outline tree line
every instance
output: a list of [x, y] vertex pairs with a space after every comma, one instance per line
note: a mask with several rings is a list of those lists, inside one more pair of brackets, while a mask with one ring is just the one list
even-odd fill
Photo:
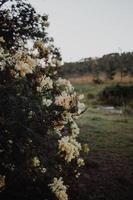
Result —
[[93, 75], [95, 79], [99, 79], [100, 74], [104, 73], [108, 79], [113, 79], [116, 74], [120, 72], [121, 78], [128, 75], [131, 76], [133, 75], [133, 52], [125, 52], [123, 53], [114, 53], [103, 55], [102, 57], [98, 58], [91, 58], [93, 57], [82, 59], [81, 61], [75, 62], [68, 62], [64, 63], [64, 66], [62, 70], [61, 69], [61, 74], [65, 76], [71, 76], [80, 75], [91, 74]]

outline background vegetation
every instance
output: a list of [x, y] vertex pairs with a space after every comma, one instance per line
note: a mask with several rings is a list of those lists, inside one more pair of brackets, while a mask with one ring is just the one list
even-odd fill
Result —
[[121, 79], [126, 76], [132, 76], [133, 74], [133, 52], [126, 52], [128, 53], [124, 53], [118, 54], [120, 53], [114, 53], [105, 55], [100, 58], [87, 58], [83, 59], [80, 61], [76, 62], [64, 63], [64, 65], [61, 72], [62, 74], [63, 75], [67, 77], [70, 76], [82, 76], [87, 74], [91, 74], [92, 75], [94, 80], [100, 79], [103, 74], [105, 79], [113, 79], [116, 74], [120, 74], [120, 77]]
[[[128, 82], [124, 83], [118, 84], [119, 81], [110, 80], [100, 84], [95, 84], [89, 76], [81, 76], [70, 78], [74, 85], [77, 92], [80, 93], [84, 93], [85, 97], [86, 111], [84, 115], [77, 121], [82, 131], [82, 133], [79, 138], [81, 142], [85, 141], [89, 143], [90, 149], [90, 153], [87, 158], [87, 162], [85, 166], [83, 175], [76, 186], [75, 190], [78, 197], [75, 199], [94, 200], [123, 200], [127, 199], [132, 200], [133, 196], [133, 190], [132, 192], [133, 184], [132, 180], [133, 178], [133, 111], [132, 107], [133, 103], [133, 96], [130, 94], [133, 92], [132, 88], [132, 84]], [[112, 97], [111, 99], [108, 97]], [[107, 95], [103, 94], [106, 93]]]

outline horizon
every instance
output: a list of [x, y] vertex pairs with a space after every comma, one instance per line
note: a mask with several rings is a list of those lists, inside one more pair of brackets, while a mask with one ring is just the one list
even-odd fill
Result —
[[132, 39], [133, 31], [133, 27], [131, 23], [133, 19], [133, 0], [99, 0], [101, 1], [93, 0], [79, 0], [78, 2], [75, 0], [67, 0], [69, 1], [61, 0], [28, 0], [35, 8], [39, 13], [45, 13], [49, 15], [50, 26], [48, 30], [49, 35], [53, 37], [55, 42], [56, 46], [61, 49], [61, 52], [64, 62], [77, 61], [81, 60], [82, 58], [95, 57], [101, 57], [106, 54], [114, 53], [131, 52], [133, 51]]

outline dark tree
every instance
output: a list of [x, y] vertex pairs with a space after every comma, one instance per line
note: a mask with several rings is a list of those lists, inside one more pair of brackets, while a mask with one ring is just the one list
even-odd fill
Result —
[[42, 15], [37, 14], [35, 10], [30, 4], [25, 1], [20, 0], [16, 0], [15, 5], [12, 0], [1, 0], [0, 5], [0, 36], [3, 36], [6, 43], [8, 49], [17, 49], [21, 46], [22, 42], [26, 42], [28, 38], [29, 39], [35, 39], [39, 38], [44, 40], [45, 42], [48, 40], [47, 35], [45, 28], [48, 24], [47, 19], [48, 21], [48, 16], [46, 15], [40, 16]]

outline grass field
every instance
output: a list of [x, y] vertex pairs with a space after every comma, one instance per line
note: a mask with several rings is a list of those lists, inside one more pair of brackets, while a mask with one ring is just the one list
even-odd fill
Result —
[[[76, 196], [72, 199], [79, 200], [133, 200], [133, 115], [126, 115], [121, 112], [113, 112], [110, 110], [105, 109], [96, 105], [96, 99], [94, 105], [94, 98], [102, 89], [109, 84], [103, 84], [97, 85], [90, 83], [82, 82], [78, 83], [74, 83], [76, 90], [80, 93], [84, 93], [87, 110], [78, 121], [78, 123], [81, 129], [81, 133], [79, 139], [83, 142], [89, 144], [90, 148], [90, 152], [87, 158], [86, 165], [84, 169], [83, 174], [80, 178], [79, 184], [76, 186], [75, 191]], [[88, 93], [91, 98], [88, 100]]]

